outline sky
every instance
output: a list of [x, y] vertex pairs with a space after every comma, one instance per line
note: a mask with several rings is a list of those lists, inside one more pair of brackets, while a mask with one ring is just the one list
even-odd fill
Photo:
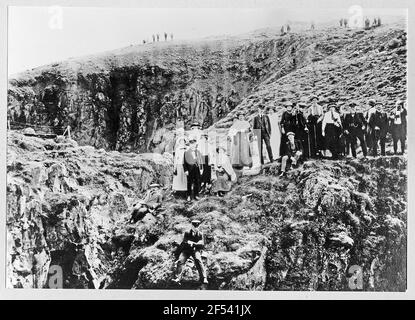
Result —
[[[140, 8], [34, 7], [15, 7], [8, 7], [8, 74], [10, 75], [46, 64], [57, 62], [70, 58], [96, 53], [128, 46], [132, 44], [141, 44], [143, 39], [150, 41], [152, 34], [159, 33], [161, 37], [165, 32], [174, 34], [174, 39], [196, 39], [210, 36], [243, 34], [257, 29], [272, 27], [280, 28], [287, 21], [322, 22], [335, 21], [339, 18], [352, 15], [347, 7], [327, 10], [307, 8], [298, 9], [246, 8]], [[376, 10], [366, 10], [365, 14], [401, 14], [405, 11], [383, 9], [382, 11]]]

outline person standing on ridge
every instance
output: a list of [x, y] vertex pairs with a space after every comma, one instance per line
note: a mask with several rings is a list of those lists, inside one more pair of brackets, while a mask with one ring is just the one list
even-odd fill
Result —
[[307, 114], [307, 122], [309, 127], [310, 149], [310, 157], [315, 158], [319, 155], [323, 145], [322, 140], [323, 140], [321, 127], [322, 125], [322, 121], [323, 111], [322, 107], [318, 103], [318, 97], [315, 95], [311, 95], [311, 101], [312, 105], [309, 108]]
[[152, 38], [154, 44], [155, 41], [155, 35], [153, 33]]
[[374, 144], [373, 147], [373, 153], [376, 157], [378, 146], [377, 141], [379, 141], [381, 153], [382, 156], [385, 156], [386, 154], [385, 150], [387, 134], [389, 130], [389, 121], [388, 116], [385, 111], [381, 103], [378, 102], [376, 106], [377, 111], [375, 112], [377, 113], [372, 114], [372, 120], [374, 123], [376, 135], [376, 139]]
[[158, 43], [159, 41], [159, 34], [156, 35], [157, 41]]
[[357, 112], [357, 104], [352, 101], [349, 105], [350, 109], [350, 113], [346, 115], [344, 123], [344, 129], [348, 140], [346, 141], [350, 146], [352, 152], [352, 156], [356, 159], [356, 146], [357, 140], [359, 140], [363, 155], [366, 159], [367, 153], [367, 148], [365, 138], [366, 122], [362, 112]]
[[264, 105], [261, 101], [258, 111], [258, 115], [254, 117], [253, 122], [253, 131], [257, 138], [259, 154], [260, 156], [261, 164], [264, 164], [264, 161], [262, 148], [263, 142], [265, 143], [269, 159], [272, 164], [273, 160], [273, 157], [271, 145], [270, 146], [271, 126], [270, 121], [268, 115], [264, 114], [264, 109], [263, 111]]
[[167, 33], [165, 31], [164, 34], [165, 41], [167, 41]]
[[283, 155], [285, 151], [285, 147], [287, 139], [287, 133], [290, 132], [295, 132], [295, 121], [294, 116], [292, 112], [293, 108], [293, 104], [289, 101], [283, 101], [283, 104], [285, 104], [285, 110], [283, 113], [281, 117], [280, 124], [281, 136], [280, 151], [280, 155]]
[[294, 114], [295, 124], [295, 138], [301, 142], [303, 149], [303, 156], [304, 160], [305, 160], [310, 157], [310, 153], [309, 150], [310, 144], [308, 134], [309, 134], [309, 130], [307, 126], [306, 119], [304, 114], [304, 110], [305, 106], [303, 103], [298, 103], [295, 108]]
[[325, 139], [327, 148], [331, 151], [333, 161], [338, 159], [338, 147], [340, 143], [339, 138], [339, 129], [342, 127], [340, 115], [335, 109], [337, 105], [331, 104], [328, 111], [324, 115], [322, 126], [322, 134]]
[[400, 141], [401, 147], [401, 154], [404, 154], [405, 148], [407, 120], [406, 119], [407, 113], [403, 100], [399, 100], [396, 102], [396, 106], [392, 113], [390, 117], [391, 119], [391, 130], [393, 142], [394, 155], [398, 154], [397, 153], [398, 145], [398, 141]]
[[199, 193], [201, 180], [201, 175], [203, 172], [203, 161], [202, 156], [199, 150], [197, 150], [197, 141], [195, 137], [191, 137], [189, 140], [190, 145], [188, 151], [187, 149], [184, 155], [184, 171], [187, 178], [187, 200], [190, 202], [193, 194], [193, 199], [198, 200]]

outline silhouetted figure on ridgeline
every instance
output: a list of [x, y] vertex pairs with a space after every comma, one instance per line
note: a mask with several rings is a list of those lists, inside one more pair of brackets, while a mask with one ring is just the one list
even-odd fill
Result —
[[164, 34], [165, 41], [167, 41], [167, 33], [165, 31]]
[[158, 43], [159, 41], [159, 34], [156, 35], [157, 41]]
[[345, 28], [349, 27], [348, 26], [348, 20], [346, 19], [344, 19], [343, 23]]

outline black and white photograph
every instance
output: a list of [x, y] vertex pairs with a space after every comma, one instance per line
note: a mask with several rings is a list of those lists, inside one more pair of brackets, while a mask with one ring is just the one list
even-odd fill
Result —
[[4, 217], [6, 288], [17, 289], [170, 290], [331, 292], [406, 292], [408, 287], [408, 148], [412, 142], [408, 138], [407, 53], [408, 11], [406, 7], [363, 6], [359, 3], [334, 7], [247, 6], [235, 7], [168, 7], [72, 6], [69, 2], [52, 5], [11, 5], [7, 7], [7, 85], [6, 210]]

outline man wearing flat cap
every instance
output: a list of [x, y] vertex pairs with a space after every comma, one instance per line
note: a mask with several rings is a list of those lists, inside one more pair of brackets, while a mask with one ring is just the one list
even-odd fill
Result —
[[182, 276], [184, 266], [188, 258], [192, 256], [197, 269], [199, 274], [200, 282], [204, 284], [208, 284], [206, 270], [202, 260], [202, 251], [204, 247], [204, 237], [203, 233], [199, 230], [200, 220], [195, 219], [191, 221], [192, 225], [190, 229], [184, 233], [183, 240], [180, 246], [181, 251], [179, 257], [177, 261], [176, 277], [173, 281], [180, 284]]
[[288, 132], [287, 134], [287, 138], [286, 145], [284, 149], [284, 153], [282, 157], [281, 168], [281, 172], [280, 176], [282, 176], [286, 173], [287, 169], [287, 165], [288, 161], [291, 161], [291, 165], [295, 166], [297, 165], [300, 158], [302, 157], [303, 153], [303, 148], [302, 144], [300, 140], [295, 138], [295, 133], [293, 132]]
[[405, 148], [406, 137], [407, 127], [407, 111], [405, 107], [404, 101], [398, 100], [395, 105], [395, 109], [392, 112], [391, 117], [390, 127], [392, 135], [393, 142], [394, 154], [397, 154], [398, 142], [400, 142], [401, 148], [401, 154], [404, 154]]
[[310, 156], [315, 159], [320, 153], [323, 148], [322, 125], [323, 114], [324, 115], [322, 106], [318, 105], [318, 98], [316, 95], [312, 95], [310, 99], [311, 101], [311, 105], [308, 110], [307, 115], [307, 121], [309, 129], [310, 149]]
[[293, 106], [292, 102], [288, 101], [289, 100], [284, 99], [283, 104], [285, 106], [285, 110], [282, 114], [281, 119], [279, 124], [281, 133], [280, 154], [281, 155], [283, 155], [285, 151], [285, 148], [287, 140], [287, 133], [290, 132], [295, 132], [295, 118], [293, 112]]
[[[366, 123], [368, 124], [372, 114], [376, 113], [376, 101], [373, 99], [369, 99], [367, 105], [368, 103], [367, 110], [365, 116]], [[366, 135], [365, 135], [367, 146], [369, 150], [372, 150], [373, 140], [372, 142], [373, 134], [374, 136], [372, 128], [369, 128], [371, 127], [367, 125], [366, 128]]]
[[257, 138], [259, 152], [261, 164], [264, 164], [264, 159], [262, 146], [264, 141], [267, 151], [270, 162], [273, 162], [273, 157], [272, 150], [270, 142], [271, 130], [271, 124], [268, 115], [264, 113], [264, 105], [262, 101], [258, 109], [258, 115], [254, 117], [253, 122], [253, 131]]
[[308, 134], [309, 130], [307, 126], [305, 112], [306, 105], [305, 104], [300, 102], [296, 105], [294, 113], [295, 125], [295, 129], [294, 133], [297, 140], [301, 141], [303, 148], [303, 158], [305, 159], [309, 158], [309, 143]]
[[365, 138], [366, 122], [363, 113], [359, 111], [356, 103], [353, 101], [349, 103], [350, 111], [345, 117], [344, 122], [344, 130], [346, 134], [347, 139], [346, 143], [349, 145], [352, 152], [353, 157], [356, 158], [356, 148], [357, 140], [359, 140], [363, 155], [365, 158], [367, 155], [367, 150]]
[[342, 128], [342, 124], [340, 114], [336, 110], [336, 104], [329, 104], [329, 110], [325, 113], [322, 124], [322, 134], [325, 139], [325, 143], [327, 147], [330, 151], [332, 155], [332, 159], [335, 160], [339, 158], [339, 154], [338, 154], [340, 142], [340, 133]]
[[193, 195], [193, 199], [198, 200], [199, 193], [201, 181], [201, 175], [203, 172], [203, 159], [201, 153], [197, 148], [197, 142], [196, 137], [190, 135], [189, 142], [189, 147], [184, 154], [184, 171], [187, 178], [187, 200], [190, 201]]

